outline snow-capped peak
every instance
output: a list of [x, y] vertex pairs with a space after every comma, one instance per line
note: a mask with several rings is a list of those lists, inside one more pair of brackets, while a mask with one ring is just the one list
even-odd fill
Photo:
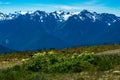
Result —
[[113, 24], [114, 23], [119, 20], [120, 20], [120, 18], [114, 15], [106, 13], [99, 14], [95, 12], [87, 11], [89, 10], [84, 10], [80, 12], [67, 12], [60, 10], [61, 11], [50, 12], [48, 13], [44, 11], [42, 11], [38, 10], [34, 12], [26, 11], [28, 12], [23, 11], [19, 11], [12, 14], [13, 13], [6, 14], [0, 13], [0, 21], [5, 20], [10, 20], [18, 18], [18, 16], [24, 16], [24, 17], [29, 15], [30, 16], [30, 20], [38, 20], [38, 19], [42, 22], [48, 17], [50, 18], [51, 15], [52, 17], [53, 18], [57, 21], [62, 22], [66, 21], [72, 17], [73, 15], [74, 19], [79, 19], [83, 21], [89, 19], [87, 20], [91, 20], [93, 22], [98, 21], [96, 20], [101, 21], [109, 25]]
[[5, 20], [6, 16], [6, 14], [0, 13], [0, 21]]
[[56, 13], [60, 15], [61, 14], [65, 12], [61, 10], [60, 11], [56, 11]]
[[76, 15], [80, 14], [80, 12], [72, 12], [72, 15]]
[[21, 11], [21, 14], [24, 15], [28, 12]]
[[72, 17], [72, 14], [66, 14], [63, 16], [64, 20], [68, 20], [71, 15]]
[[24, 15], [29, 12], [21, 11], [17, 11], [14, 13], [12, 14], [19, 14]]

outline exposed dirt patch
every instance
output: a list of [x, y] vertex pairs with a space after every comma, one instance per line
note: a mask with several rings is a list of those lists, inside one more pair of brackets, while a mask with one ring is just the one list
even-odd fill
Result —
[[116, 50], [112, 50], [101, 52], [94, 55], [116, 55], [116, 54], [120, 55], [120, 49], [114, 49]]

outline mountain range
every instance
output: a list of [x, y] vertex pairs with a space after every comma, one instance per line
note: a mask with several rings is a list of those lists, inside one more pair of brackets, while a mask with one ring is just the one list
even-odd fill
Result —
[[47, 49], [52, 48], [56, 48], [56, 49], [72, 47], [77, 46], [97, 45], [106, 44], [113, 44], [120, 43], [120, 17], [117, 16], [113, 14], [105, 13], [101, 13], [91, 12], [87, 10], [83, 10], [79, 12], [69, 12], [61, 11], [47, 12], [38, 10], [34, 12], [21, 12], [23, 11], [13, 13], [5, 14], [0, 12], [0, 45], [7, 47], [7, 48], [19, 51], [30, 50], [44, 49], [45, 48]]

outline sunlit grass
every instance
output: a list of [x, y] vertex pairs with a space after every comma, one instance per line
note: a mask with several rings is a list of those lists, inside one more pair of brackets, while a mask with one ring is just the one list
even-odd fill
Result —
[[[36, 79], [41, 80], [89, 80], [87, 79], [95, 80], [99, 78], [100, 79], [110, 79], [114, 80], [115, 79], [119, 80], [120, 78], [120, 54], [101, 55], [94, 55], [97, 54], [99, 52], [101, 52], [109, 50], [119, 49], [119, 47], [120, 45], [105, 45], [107, 46], [102, 46], [84, 47], [72, 48], [61, 50], [54, 50], [56, 49], [38, 51], [32, 52], [18, 52], [11, 54], [4, 54], [0, 55], [0, 80], [38, 80]], [[92, 53], [93, 52], [95, 53]]]

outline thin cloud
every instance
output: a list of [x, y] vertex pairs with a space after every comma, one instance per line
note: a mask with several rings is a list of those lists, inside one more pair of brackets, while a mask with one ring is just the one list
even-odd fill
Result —
[[0, 0], [0, 5], [7, 5], [11, 3], [9, 2], [1, 2]]
[[80, 7], [70, 6], [62, 5], [58, 7], [57, 5], [56, 8], [67, 9], [67, 10], [78, 9]]
[[[6, 10], [6, 12], [10, 12], [13, 11], [11, 12], [18, 11], [30, 11], [41, 10], [49, 12], [58, 10], [71, 11], [71, 12], [84, 10], [84, 9], [88, 10], [92, 12], [95, 12], [93, 11], [100, 13], [110, 13], [115, 14], [119, 16], [120, 16], [120, 8], [114, 8], [108, 7], [104, 5], [84, 5], [86, 4], [78, 5], [52, 5], [38, 4], [35, 4], [31, 5], [27, 5], [27, 8], [26, 6], [22, 7], [21, 6], [13, 7], [14, 6], [10, 7], [8, 5], [7, 10], [6, 7], [1, 8], [1, 11], [5, 11], [5, 8]], [[32, 8], [29, 8], [30, 7]]]
[[98, 0], [91, 0], [91, 1], [83, 3], [85, 5], [94, 5], [98, 3], [100, 1]]
[[[61, 5], [57, 6], [59, 5], [55, 6], [54, 7], [54, 8], [63, 10], [72, 11], [80, 11], [84, 9], [94, 12], [95, 10], [95, 12], [104, 13], [110, 13], [115, 14], [119, 16], [120, 16], [120, 8], [115, 8], [117, 9], [113, 8], [107, 7], [103, 5], [91, 5], [93, 6], [87, 5], [73, 6]], [[52, 5], [51, 7], [53, 7]]]

